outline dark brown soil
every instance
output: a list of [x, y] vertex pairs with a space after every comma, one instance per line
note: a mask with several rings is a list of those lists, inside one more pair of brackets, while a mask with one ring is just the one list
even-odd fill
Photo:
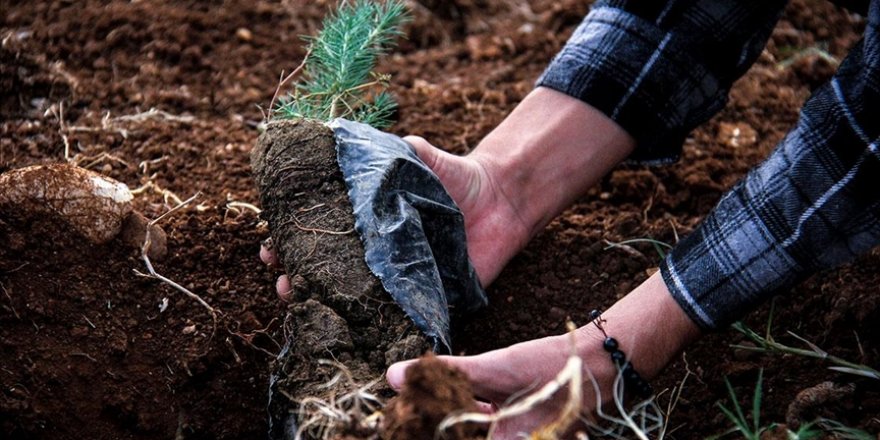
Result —
[[[263, 208], [261, 216], [268, 221], [274, 246], [292, 282], [295, 303], [289, 323], [290, 347], [278, 364], [278, 397], [290, 396], [297, 400], [310, 396], [344, 394], [350, 385], [340, 381], [339, 386], [325, 386], [339, 372], [336, 366], [319, 364], [320, 359], [333, 359], [342, 364], [357, 378], [380, 377], [391, 363], [419, 356], [431, 348], [427, 340], [394, 302], [366, 265], [363, 246], [355, 230], [351, 204], [336, 158], [336, 147], [333, 132], [319, 121], [295, 120], [270, 123], [252, 153], [252, 162]], [[292, 402], [274, 399], [278, 406], [269, 410], [282, 414], [297, 408]], [[374, 392], [389, 389], [380, 382]]]
[[[136, 2], [111, 0], [0, 2], [0, 170], [63, 161], [65, 138], [81, 166], [100, 171], [135, 188], [153, 182], [133, 200], [135, 209], [154, 219], [176, 204], [161, 188], [184, 199], [200, 191], [198, 200], [160, 223], [168, 235], [168, 253], [155, 270], [185, 286], [221, 312], [216, 328], [209, 313], [193, 300], [155, 280], [136, 275], [145, 269], [137, 251], [116, 241], [98, 247], [68, 236], [53, 242], [34, 233], [23, 246], [0, 243], [0, 437], [16, 439], [262, 438], [267, 430], [266, 413], [269, 364], [285, 340], [281, 321], [289, 307], [276, 302], [273, 283], [279, 272], [264, 267], [255, 255], [268, 232], [253, 212], [228, 202], [259, 203], [247, 160], [263, 115], [257, 105], [268, 105], [281, 72], [297, 67], [305, 50], [297, 35], [313, 33], [329, 2], [233, 0], [220, 3], [201, 0]], [[636, 253], [606, 248], [605, 242], [645, 237], [671, 242], [692, 230], [728, 187], [764, 158], [796, 120], [798, 107], [832, 71], [812, 55], [780, 68], [780, 62], [819, 46], [839, 60], [859, 38], [865, 21], [824, 1], [794, 0], [758, 62], [733, 88], [729, 106], [688, 138], [680, 164], [659, 168], [622, 166], [542, 232], [489, 289], [490, 308], [458, 326], [453, 345], [460, 353], [474, 353], [562, 331], [567, 316], [583, 324], [590, 309], [606, 307], [647, 277], [660, 258], [651, 245], [633, 245]], [[406, 42], [380, 68], [391, 74], [400, 106], [394, 133], [420, 135], [456, 153], [466, 153], [517, 104], [587, 10], [588, 2], [469, 0], [418, 8]], [[726, 331], [704, 338], [653, 383], [656, 390], [671, 387], [692, 371], [671, 420], [672, 438], [691, 439], [719, 433], [731, 426], [714, 404], [727, 400], [722, 378], [729, 377], [741, 398], [750, 397], [759, 369], [764, 368], [763, 420], [781, 422], [799, 392], [827, 381], [856, 385], [850, 398], [810, 410], [876, 433], [880, 430], [880, 386], [826, 369], [826, 364], [798, 357], [751, 355], [728, 347], [743, 340], [736, 332]], [[876, 250], [848, 266], [818, 274], [776, 301], [772, 332], [783, 343], [800, 344], [785, 331], [792, 331], [840, 357], [880, 366], [880, 269], [880, 253]], [[770, 309], [767, 305], [747, 319], [751, 327], [763, 329]], [[745, 134], [733, 141], [731, 124]]]

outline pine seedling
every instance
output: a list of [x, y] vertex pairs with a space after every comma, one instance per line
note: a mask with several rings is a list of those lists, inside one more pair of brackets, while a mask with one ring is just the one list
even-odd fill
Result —
[[391, 117], [396, 107], [396, 103], [387, 92], [390, 76], [374, 72], [378, 57], [388, 52], [402, 32], [400, 26], [409, 19], [402, 0], [389, 0], [383, 4], [368, 0], [356, 0], [352, 2], [342, 1], [337, 10], [323, 21], [322, 29], [316, 37], [303, 37], [310, 44], [302, 68], [303, 78], [294, 88], [293, 92], [281, 101], [274, 113], [275, 118], [306, 118], [327, 121], [340, 117], [368, 124], [378, 128], [385, 128], [391, 124]]

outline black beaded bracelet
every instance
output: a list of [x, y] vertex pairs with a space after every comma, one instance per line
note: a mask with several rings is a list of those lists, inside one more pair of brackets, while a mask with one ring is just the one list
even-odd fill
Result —
[[624, 383], [624, 389], [634, 391], [638, 396], [646, 398], [653, 395], [653, 390], [650, 384], [640, 376], [631, 362], [627, 361], [626, 354], [619, 347], [618, 341], [615, 338], [608, 336], [603, 326], [604, 321], [599, 310], [594, 310], [590, 312], [590, 318], [593, 323], [602, 333], [605, 338], [603, 344], [604, 350], [608, 352], [613, 362], [622, 376]]

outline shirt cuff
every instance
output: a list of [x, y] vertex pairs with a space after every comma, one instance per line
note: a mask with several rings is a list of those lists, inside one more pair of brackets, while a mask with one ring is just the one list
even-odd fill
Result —
[[653, 23], [621, 9], [599, 5], [593, 9], [575, 31], [563, 49], [554, 59], [535, 85], [550, 88], [580, 99], [606, 114], [637, 140], [637, 148], [629, 159], [636, 162], [654, 164], [671, 163], [678, 159], [684, 139], [692, 128], [710, 117], [725, 105], [727, 98], [727, 89], [713, 73], [695, 58], [690, 56], [686, 41], [674, 32], [662, 30]]
[[713, 331], [725, 328], [761, 303], [767, 298], [781, 292], [802, 280], [806, 271], [787, 251], [750, 207], [745, 204], [734, 191], [722, 200], [714, 212], [691, 234], [678, 243], [661, 264], [660, 271], [666, 285], [673, 297], [692, 320], [704, 331]]

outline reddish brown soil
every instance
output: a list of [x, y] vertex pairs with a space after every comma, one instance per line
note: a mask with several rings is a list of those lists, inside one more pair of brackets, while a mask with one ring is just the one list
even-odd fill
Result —
[[[475, 412], [477, 408], [471, 388], [466, 376], [461, 372], [448, 366], [431, 354], [422, 358], [407, 370], [404, 384], [399, 396], [391, 399], [383, 412], [385, 416], [381, 427], [382, 437], [389, 440], [400, 439], [424, 439], [433, 438], [440, 424], [448, 415], [458, 411]], [[458, 424], [444, 430], [444, 438], [452, 440], [464, 440], [474, 438], [478, 427], [467, 424]]]
[[[116, 242], [96, 248], [72, 237], [28, 236], [25, 244], [0, 242], [0, 434], [4, 438], [262, 438], [266, 430], [266, 394], [270, 361], [284, 337], [280, 329], [285, 307], [274, 300], [273, 281], [277, 273], [262, 266], [256, 257], [259, 240], [267, 236], [251, 211], [227, 208], [227, 201], [258, 202], [248, 167], [248, 154], [258, 134], [255, 128], [282, 72], [295, 68], [304, 52], [298, 35], [313, 33], [329, 2], [281, 1], [55, 1], [0, 2], [0, 127], [0, 170], [63, 160], [65, 137], [80, 164], [137, 187], [149, 182], [185, 198], [200, 191], [199, 200], [161, 223], [168, 235], [168, 254], [155, 269], [191, 289], [222, 313], [215, 326], [205, 308], [175, 290], [133, 272], [145, 269], [135, 250]], [[454, 341], [461, 352], [472, 353], [562, 331], [566, 316], [583, 323], [589, 309], [605, 307], [644, 279], [660, 258], [651, 246], [635, 245], [636, 253], [606, 248], [605, 242], [648, 236], [668, 242], [692, 230], [725, 190], [768, 153], [795, 121], [798, 107], [832, 70], [814, 55], [779, 70], [777, 63], [817, 44], [839, 59], [859, 37], [864, 21], [822, 1], [794, 1], [757, 65], [734, 87], [728, 108], [691, 135], [680, 164], [661, 168], [623, 166], [555, 221], [514, 261], [489, 290], [492, 307], [460, 326]], [[586, 2], [473, 0], [431, 3], [435, 12], [419, 7], [407, 41], [381, 68], [392, 73], [401, 108], [393, 132], [418, 134], [457, 153], [468, 152], [531, 88], [534, 80], [587, 10]], [[731, 426], [712, 405], [726, 399], [722, 378], [728, 376], [741, 396], [750, 394], [759, 368], [765, 368], [764, 420], [782, 422], [798, 392], [829, 380], [857, 383], [853, 395], [823, 411], [848, 424], [880, 432], [880, 385], [825, 370], [824, 365], [804, 358], [740, 354], [729, 347], [743, 338], [730, 330], [705, 338], [656, 380], [655, 389], [671, 387], [692, 371], [671, 421], [674, 438], [700, 438]], [[772, 332], [785, 342], [798, 344], [784, 332], [790, 330], [845, 358], [880, 366], [880, 294], [880, 252], [875, 251], [847, 267], [819, 274], [776, 301]], [[135, 207], [153, 219], [175, 204], [151, 188], [135, 197]], [[756, 329], [766, 324], [769, 307], [764, 307], [747, 320]], [[731, 123], [750, 135], [735, 143], [730, 142]], [[116, 118], [134, 115], [152, 108], [168, 113], [126, 120]]]

